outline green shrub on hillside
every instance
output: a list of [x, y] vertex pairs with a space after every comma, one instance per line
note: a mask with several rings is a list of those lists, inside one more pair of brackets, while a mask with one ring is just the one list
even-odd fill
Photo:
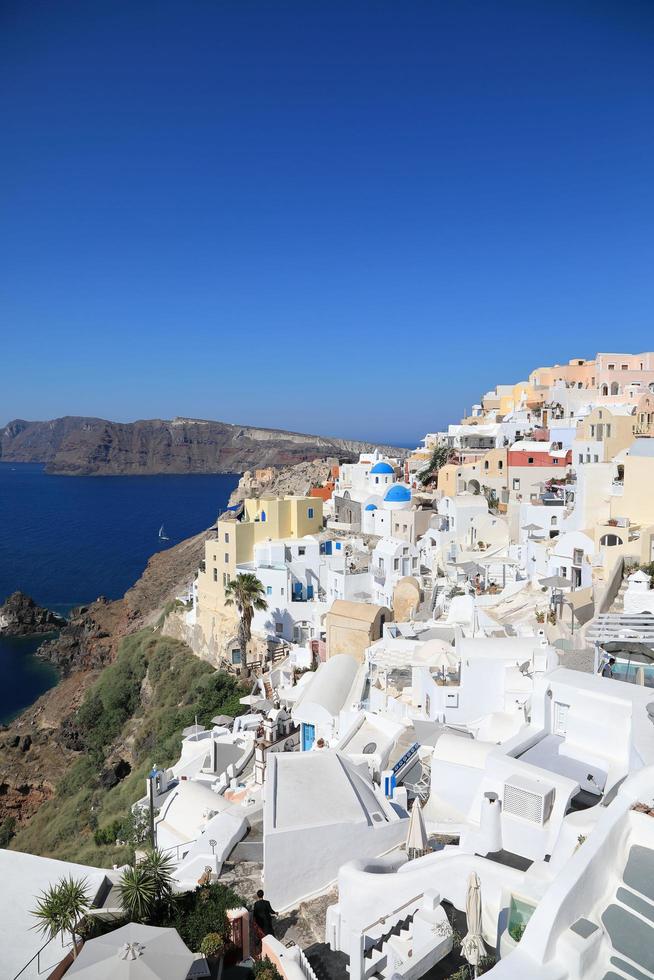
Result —
[[[244, 692], [234, 677], [218, 671], [192, 654], [184, 643], [144, 630], [122, 640], [115, 662], [102, 672], [72, 719], [86, 750], [58, 783], [56, 796], [41, 807], [27, 828], [20, 829], [11, 841], [12, 848], [102, 866], [131, 861], [133, 846], [143, 837], [135, 832], [131, 820], [131, 805], [145, 794], [145, 778], [153, 763], [166, 767], [178, 759], [182, 729], [193, 722], [196, 715], [200, 723], [207, 725], [216, 713], [242, 714], [239, 698]], [[129, 758], [133, 770], [115, 786], [107, 789], [98, 778], [113, 754]], [[199, 939], [212, 929], [206, 928]]]

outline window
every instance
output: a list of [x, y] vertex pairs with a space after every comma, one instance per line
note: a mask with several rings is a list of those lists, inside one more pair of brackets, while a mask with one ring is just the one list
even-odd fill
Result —
[[237, 648], [233, 648], [231, 652], [231, 661], [233, 665], [240, 665], [242, 661], [241, 656], [241, 650]]
[[223, 573], [223, 585], [225, 588], [228, 584], [229, 586], [230, 578], [229, 573]]
[[280, 595], [284, 596], [284, 589], [283, 586], [280, 590]]
[[578, 460], [579, 464], [582, 464], [583, 462], [583, 455], [581, 452], [578, 456]]
[[490, 462], [486, 461], [484, 463], [484, 469], [487, 470], [489, 469], [489, 463]]
[[514, 477], [513, 482], [513, 490], [519, 490], [520, 488], [520, 479]]
[[394, 570], [399, 570], [399, 565], [400, 563], [398, 558], [397, 558], [395, 559], [394, 560]]
[[609, 364], [608, 366], [608, 370], [611, 371], [615, 370], [615, 364]]
[[266, 587], [266, 594], [268, 595], [272, 595], [273, 589], [271, 588], [273, 587], [269, 585], [267, 586]]
[[621, 366], [621, 370], [624, 371], [630, 370], [627, 364], [622, 364]]
[[283, 634], [283, 624], [281, 623], [276, 622], [275, 625], [275, 631], [277, 635], [279, 635]]
[[309, 519], [313, 519], [314, 515], [314, 509], [313, 507], [309, 507], [307, 513], [307, 515]]
[[595, 425], [591, 425], [590, 428], [590, 435], [591, 439], [594, 439], [595, 437]]
[[298, 556], [301, 556], [299, 557], [305, 556], [306, 552], [306, 547], [299, 547], [298, 550]]
[[599, 458], [597, 454], [595, 454], [593, 458], [593, 460], [596, 464], [597, 463], [599, 462]]
[[498, 464], [498, 470], [502, 470], [503, 468], [503, 461], [499, 461]]
[[586, 456], [586, 462], [590, 463], [591, 459], [591, 457], [590, 453], [587, 453]]
[[534, 457], [528, 457], [528, 461], [527, 459], [528, 464], [533, 464], [534, 462]]
[[225, 536], [224, 539], [226, 544], [229, 543], [229, 532], [225, 532]]
[[224, 559], [225, 563], [228, 563], [229, 561], [229, 553], [226, 552], [224, 555]]
[[583, 549], [573, 549], [573, 565], [581, 565], [583, 560], [583, 553], [584, 555]]
[[218, 575], [216, 566], [213, 569], [213, 581], [216, 582], [217, 582], [217, 575]]
[[335, 547], [336, 550], [340, 550], [342, 549], [342, 545], [341, 542], [336, 542]]
[[608, 439], [611, 435], [611, 426], [610, 424], [606, 424], [606, 436]]

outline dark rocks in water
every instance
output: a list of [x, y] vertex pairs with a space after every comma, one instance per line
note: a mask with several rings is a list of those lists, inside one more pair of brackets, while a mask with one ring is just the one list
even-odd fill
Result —
[[0, 634], [11, 636], [26, 636], [50, 633], [57, 631], [66, 625], [66, 620], [58, 614], [37, 605], [32, 598], [19, 591], [15, 591], [0, 608]]

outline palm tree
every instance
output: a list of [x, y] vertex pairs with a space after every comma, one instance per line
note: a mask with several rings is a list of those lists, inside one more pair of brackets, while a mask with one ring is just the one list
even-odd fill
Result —
[[62, 933], [69, 933], [72, 939], [73, 959], [77, 956], [76, 939], [80, 923], [90, 908], [90, 898], [86, 890], [87, 886], [86, 879], [75, 879], [70, 876], [49, 887], [38, 897], [36, 909], [32, 910], [32, 914], [39, 920], [36, 926], [42, 934], [47, 935], [51, 939]]
[[225, 589], [226, 605], [236, 605], [239, 616], [238, 636], [242, 663], [246, 665], [247, 651], [247, 646], [251, 638], [251, 625], [255, 610], [260, 611], [267, 609], [267, 603], [264, 598], [264, 587], [258, 578], [252, 573], [241, 573], [229, 582]]
[[418, 474], [420, 481], [424, 484], [431, 482], [436, 478], [440, 468], [448, 462], [452, 454], [452, 449], [446, 446], [438, 445], [433, 448], [429, 462], [426, 467]]
[[120, 880], [119, 886], [121, 905], [124, 912], [132, 921], [141, 922], [150, 917], [154, 909], [157, 896], [157, 887], [152, 872], [143, 864], [128, 868], [124, 870]]

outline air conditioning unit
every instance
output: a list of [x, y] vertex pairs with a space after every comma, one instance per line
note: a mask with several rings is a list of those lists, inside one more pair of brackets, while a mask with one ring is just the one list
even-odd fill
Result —
[[520, 775], [515, 775], [507, 780], [504, 785], [503, 804], [503, 814], [517, 817], [541, 826], [545, 824], [551, 815], [555, 796], [555, 787]]

